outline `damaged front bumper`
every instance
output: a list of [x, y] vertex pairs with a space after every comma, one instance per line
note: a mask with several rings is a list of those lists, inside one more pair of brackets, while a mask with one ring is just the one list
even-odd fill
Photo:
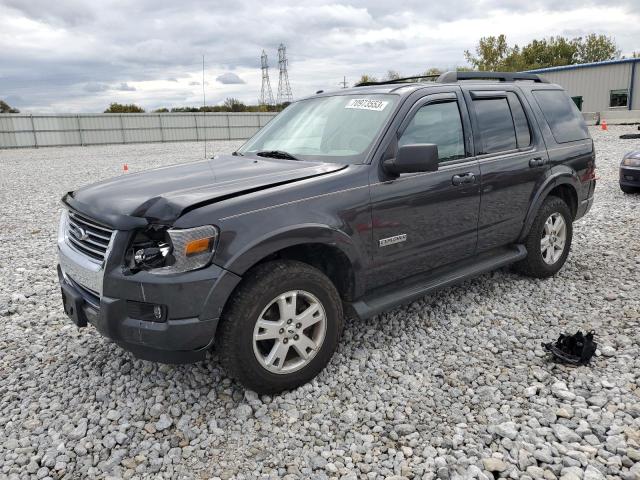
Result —
[[171, 275], [155, 275], [144, 271], [132, 273], [123, 268], [125, 250], [133, 232], [115, 230], [103, 262], [91, 259], [76, 250], [65, 239], [64, 232], [58, 237], [58, 273], [65, 312], [78, 327], [92, 325], [104, 336], [112, 340], [141, 359], [169, 363], [189, 363], [202, 360], [213, 341], [222, 309], [227, 299], [241, 278], [213, 264], [199, 270]]

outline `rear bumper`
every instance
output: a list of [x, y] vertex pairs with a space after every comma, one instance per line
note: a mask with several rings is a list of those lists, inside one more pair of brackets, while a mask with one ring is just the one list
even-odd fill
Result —
[[636, 167], [630, 167], [620, 166], [619, 181], [620, 185], [624, 186], [633, 187], [640, 187], [640, 168]]

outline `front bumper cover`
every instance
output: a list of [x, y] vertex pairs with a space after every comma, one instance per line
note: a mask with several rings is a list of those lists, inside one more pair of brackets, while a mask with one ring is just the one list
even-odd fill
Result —
[[[128, 273], [122, 267], [124, 258], [117, 252], [125, 252], [131, 232], [115, 231], [109, 254], [103, 263], [89, 262], [66, 243], [62, 235], [57, 242], [59, 259], [58, 273], [65, 312], [78, 327], [92, 325], [103, 335], [130, 351], [138, 358], [166, 363], [189, 363], [202, 360], [213, 341], [221, 311], [227, 299], [241, 278], [215, 265], [199, 270], [173, 275], [154, 275], [148, 272]], [[161, 321], [150, 321], [132, 316], [129, 302], [161, 306], [165, 314]]]

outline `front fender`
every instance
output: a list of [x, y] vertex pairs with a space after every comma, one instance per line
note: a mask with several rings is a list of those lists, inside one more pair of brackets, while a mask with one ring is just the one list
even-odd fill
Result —
[[309, 223], [300, 225], [283, 227], [254, 240], [225, 263], [223, 268], [241, 276], [263, 259], [283, 249], [300, 245], [319, 244], [336, 248], [347, 257], [353, 270], [354, 276], [354, 290], [356, 294], [362, 293], [364, 288], [363, 279], [363, 273], [362, 254], [347, 233], [325, 225]]
[[560, 185], [566, 184], [573, 188], [577, 197], [579, 192], [580, 180], [576, 172], [571, 169], [561, 166], [554, 169], [551, 174], [540, 187], [536, 193], [533, 200], [530, 204], [523, 226], [521, 233], [518, 239], [518, 243], [522, 243], [528, 234], [537, 213], [542, 204], [552, 190]]

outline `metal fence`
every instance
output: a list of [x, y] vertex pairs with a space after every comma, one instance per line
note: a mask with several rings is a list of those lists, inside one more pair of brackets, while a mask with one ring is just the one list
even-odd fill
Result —
[[249, 138], [274, 117], [277, 113], [246, 113], [174, 113], [112, 114], [46, 115], [0, 114], [0, 148], [42, 147], [47, 146], [71, 146], [163, 142], [217, 140], [239, 140]]

